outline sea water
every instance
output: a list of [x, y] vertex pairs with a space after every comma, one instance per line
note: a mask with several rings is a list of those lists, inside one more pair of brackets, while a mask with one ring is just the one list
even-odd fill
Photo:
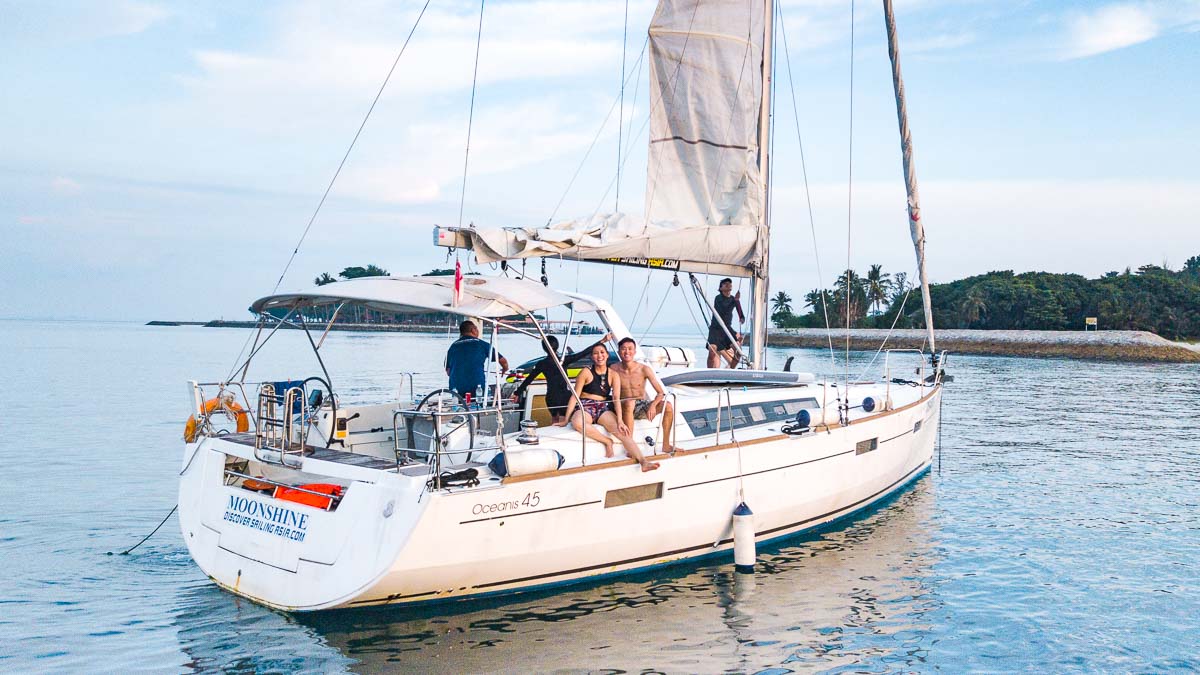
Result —
[[[633, 672], [1157, 671], [1200, 669], [1200, 366], [1141, 365], [996, 357], [951, 357], [939, 449], [933, 470], [895, 499], [847, 523], [761, 551], [757, 575], [734, 575], [731, 556], [553, 592], [415, 609], [384, 608], [299, 616], [274, 612], [217, 589], [190, 560], [173, 516], [152, 539], [128, 556], [115, 555], [152, 530], [174, 506], [189, 396], [186, 379], [217, 380], [229, 374], [251, 331], [106, 323], [0, 321], [4, 381], [0, 393], [0, 671], [222, 671], [397, 672], [568, 671]], [[438, 387], [447, 335], [331, 333], [321, 352], [345, 401], [389, 400], [409, 393], [400, 373], [417, 370], [416, 391]], [[297, 379], [321, 373], [301, 332], [280, 332], [256, 361], [251, 379]], [[844, 376], [845, 365], [821, 350], [780, 350], [770, 352], [773, 366], [795, 355], [794, 369]], [[531, 340], [513, 337], [504, 348], [514, 364], [539, 352]], [[696, 336], [658, 336], [650, 341], [701, 348]], [[852, 378], [873, 355], [852, 354]], [[912, 379], [911, 361], [891, 374]]]

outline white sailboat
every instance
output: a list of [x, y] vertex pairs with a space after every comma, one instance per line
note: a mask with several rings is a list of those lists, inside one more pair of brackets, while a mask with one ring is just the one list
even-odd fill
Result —
[[[659, 422], [634, 422], [631, 436], [660, 468], [646, 473], [621, 452], [606, 458], [603, 446], [568, 427], [549, 426], [543, 393], [535, 384], [524, 401], [511, 401], [511, 386], [493, 369], [493, 383], [476, 402], [443, 392], [363, 405], [342, 404], [328, 372], [301, 381], [248, 382], [249, 364], [281, 325], [292, 324], [308, 333], [319, 362], [322, 337], [310, 334], [307, 317], [351, 303], [395, 313], [439, 311], [476, 319], [499, 333], [547, 339], [536, 315], [558, 306], [594, 320], [620, 339], [630, 332], [608, 301], [509, 278], [383, 277], [360, 279], [261, 298], [251, 308], [265, 318], [238, 378], [190, 386], [193, 403], [180, 477], [179, 510], [182, 533], [193, 559], [220, 587], [274, 608], [295, 611], [460, 599], [575, 582], [713, 555], [727, 555], [734, 547], [786, 537], [855, 513], [894, 494], [929, 469], [939, 422], [941, 360], [921, 358], [918, 380], [870, 382], [824, 382], [809, 374], [765, 370], [771, 51], [773, 2], [662, 0], [650, 28], [652, 114], [646, 219], [615, 216], [531, 229], [439, 228], [439, 244], [469, 248], [483, 261], [552, 255], [750, 277], [753, 287], [751, 369], [696, 369], [687, 350], [640, 347], [638, 357], [656, 368], [674, 408], [670, 439]], [[923, 243], [908, 134], [900, 105], [912, 230], [924, 281]], [[897, 56], [892, 50], [898, 101], [902, 101]], [[220, 430], [222, 415], [236, 422], [235, 430]]]

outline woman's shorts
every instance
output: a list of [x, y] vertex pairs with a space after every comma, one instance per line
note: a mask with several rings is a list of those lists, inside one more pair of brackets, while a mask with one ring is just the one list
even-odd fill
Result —
[[586, 414], [590, 416], [592, 424], [597, 423], [599, 419], [604, 413], [609, 411], [610, 406], [608, 401], [600, 401], [588, 399], [581, 399], [582, 408]]

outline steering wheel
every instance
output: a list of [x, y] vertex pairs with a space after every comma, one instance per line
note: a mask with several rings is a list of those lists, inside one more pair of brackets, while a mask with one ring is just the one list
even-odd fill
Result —
[[[320, 377], [314, 376], [304, 379], [301, 385], [301, 389], [307, 394], [308, 390], [307, 385], [310, 382], [316, 382], [324, 386], [324, 391], [328, 394], [327, 399], [331, 406], [332, 422], [329, 435], [325, 443], [326, 447], [332, 446], [337, 424], [337, 405], [336, 398], [333, 394], [331, 385], [324, 379]], [[316, 418], [314, 416], [309, 419], [309, 424], [316, 424]], [[303, 404], [305, 410], [307, 410], [308, 402], [307, 397]]]
[[[467, 404], [465, 398], [455, 390], [444, 388], [435, 390], [424, 396], [415, 408], [417, 412], [429, 410], [453, 411], [457, 408], [463, 411], [467, 411]], [[443, 435], [449, 434], [465, 425], [468, 429], [470, 441], [469, 449], [473, 450], [477, 422], [474, 415], [466, 414], [466, 421], [444, 432]], [[408, 444], [410, 448], [414, 448], [413, 452], [422, 452], [416, 449], [414, 424], [408, 424]], [[425, 451], [427, 462], [434, 456], [433, 450]], [[467, 455], [467, 461], [471, 460], [472, 451], [468, 450]]]

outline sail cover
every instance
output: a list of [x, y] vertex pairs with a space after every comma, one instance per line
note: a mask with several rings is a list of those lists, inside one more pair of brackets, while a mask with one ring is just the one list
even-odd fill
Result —
[[764, 192], [759, 169], [759, 146], [763, 80], [764, 0], [661, 0], [649, 29], [651, 108], [645, 219], [621, 214], [605, 214], [538, 227], [512, 228], [448, 228], [437, 233], [439, 245], [472, 247], [481, 262], [540, 256], [560, 256], [573, 259], [655, 265], [669, 268], [749, 273], [759, 261]]

